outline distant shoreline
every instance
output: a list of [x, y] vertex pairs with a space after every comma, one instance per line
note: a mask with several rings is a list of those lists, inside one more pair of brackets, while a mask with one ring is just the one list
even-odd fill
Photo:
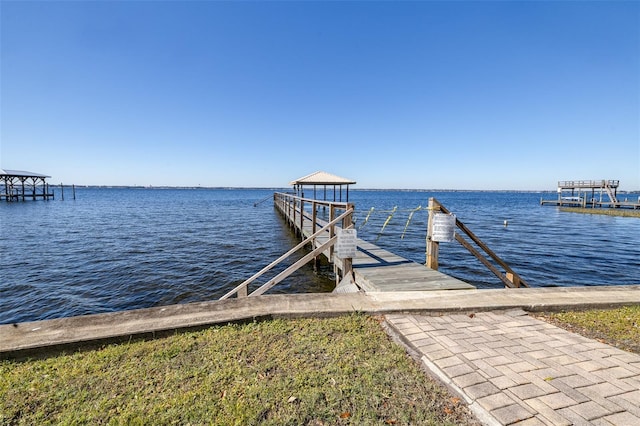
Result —
[[[73, 185], [77, 188], [108, 189], [143, 189], [166, 190], [173, 190], [177, 189], [184, 190], [192, 190], [196, 189], [201, 190], [260, 190], [285, 191], [290, 191], [291, 187], [245, 187], [205, 186], [154, 186], [132, 185]], [[384, 191], [409, 192], [456, 192], [493, 193], [497, 192], [510, 193], [556, 193], [556, 190], [529, 190], [507, 189], [490, 189], [486, 190], [476, 189], [411, 189], [389, 188], [350, 188], [349, 192], [380, 192]], [[618, 194], [640, 194], [640, 190], [632, 190], [630, 191], [618, 191]], [[60, 185], [50, 184], [54, 188]], [[65, 183], [63, 186], [72, 186]]]

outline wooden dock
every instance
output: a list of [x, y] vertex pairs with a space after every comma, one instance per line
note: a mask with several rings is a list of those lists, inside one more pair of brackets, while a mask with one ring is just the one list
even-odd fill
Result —
[[24, 171], [0, 169], [0, 201], [4, 200], [8, 202], [17, 201], [24, 201], [28, 199], [34, 200], [41, 199], [46, 200], [54, 198], [54, 194], [49, 188], [49, 184], [46, 183], [47, 175]]
[[[411, 292], [441, 290], [458, 290], [475, 289], [472, 285], [442, 273], [438, 272], [439, 243], [457, 241], [491, 271], [508, 288], [530, 287], [526, 281], [447, 209], [433, 197], [429, 198], [429, 217], [425, 249], [426, 265], [422, 265], [397, 255], [356, 237], [357, 233], [353, 225], [354, 204], [347, 202], [335, 201], [330, 201], [304, 198], [301, 185], [310, 185], [319, 185], [348, 185], [356, 182], [322, 172], [318, 172], [293, 182], [297, 188], [295, 193], [274, 193], [274, 204], [290, 225], [301, 238], [302, 242], [223, 295], [220, 301], [235, 296], [239, 298], [260, 296], [310, 262], [317, 263], [320, 257], [325, 257], [333, 266], [336, 279], [335, 293], [368, 292]], [[294, 254], [308, 246], [310, 251], [272, 278], [255, 288], [256, 281]]]
[[[474, 286], [385, 250], [376, 245], [358, 238], [356, 255], [352, 260], [352, 268], [353, 272], [351, 280], [342, 280], [334, 292], [348, 292], [361, 290], [367, 292], [384, 292], [474, 289]], [[336, 211], [347, 209], [351, 205], [347, 203], [325, 202], [317, 200], [300, 198], [276, 193], [275, 205], [295, 231], [304, 238], [310, 237], [333, 219]], [[336, 276], [344, 276], [343, 271], [345, 267], [343, 260], [337, 256], [333, 246], [322, 251], [322, 255], [333, 264], [336, 271]], [[319, 248], [325, 244], [332, 238], [331, 231], [327, 230], [313, 240], [313, 249]], [[317, 209], [323, 207], [329, 210], [329, 222], [323, 220], [317, 217]], [[355, 277], [355, 283], [351, 282]]]

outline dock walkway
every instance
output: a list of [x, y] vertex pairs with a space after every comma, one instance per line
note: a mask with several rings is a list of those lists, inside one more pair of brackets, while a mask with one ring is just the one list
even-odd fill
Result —
[[460, 290], [465, 289], [472, 289], [476, 287], [455, 278], [389, 252], [371, 243], [359, 239], [357, 256], [353, 261], [353, 267], [357, 285], [363, 290], [373, 292], [404, 291]]
[[[355, 280], [355, 284], [359, 289], [369, 292], [450, 290], [475, 289], [474, 286], [390, 252], [374, 244], [357, 238], [357, 256], [352, 260]], [[295, 209], [276, 203], [276, 205], [287, 221], [305, 238], [311, 236], [316, 230], [325, 226], [328, 222], [316, 217], [316, 227], [313, 226], [313, 213], [303, 210], [305, 219], [301, 220], [300, 208]], [[343, 261], [330, 249], [324, 250], [324, 256], [340, 271], [343, 267]], [[328, 229], [324, 234], [314, 240], [314, 248], [320, 247], [330, 239], [330, 233]], [[336, 292], [346, 292], [350, 290], [344, 286], [339, 286]]]

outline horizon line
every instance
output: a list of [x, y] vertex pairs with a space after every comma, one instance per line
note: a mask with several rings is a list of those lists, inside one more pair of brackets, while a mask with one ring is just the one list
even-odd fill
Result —
[[[258, 186], [196, 186], [190, 185], [186, 186], [160, 185], [136, 185], [86, 184], [48, 184], [54, 188], [57, 186], [71, 186], [89, 188], [105, 188], [138, 189], [206, 189], [229, 190], [292, 190], [287, 186], [266, 186], [262, 187]], [[515, 192], [538, 193], [545, 193], [549, 192], [556, 193], [557, 189], [481, 189], [464, 189], [442, 188], [349, 188], [350, 192], [357, 191], [388, 191], [411, 192], [427, 192], [431, 191], [436, 192]], [[619, 190], [618, 193], [640, 193], [640, 188], [633, 190]]]

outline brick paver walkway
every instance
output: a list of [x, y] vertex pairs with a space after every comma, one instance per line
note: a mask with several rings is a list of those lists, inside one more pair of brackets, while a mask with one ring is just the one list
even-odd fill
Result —
[[640, 356], [572, 333], [531, 317], [521, 310], [505, 312], [491, 312], [435, 316], [406, 314], [386, 315], [387, 322], [409, 346], [418, 351], [426, 367], [465, 399], [479, 419], [485, 424], [554, 425], [640, 425]]

